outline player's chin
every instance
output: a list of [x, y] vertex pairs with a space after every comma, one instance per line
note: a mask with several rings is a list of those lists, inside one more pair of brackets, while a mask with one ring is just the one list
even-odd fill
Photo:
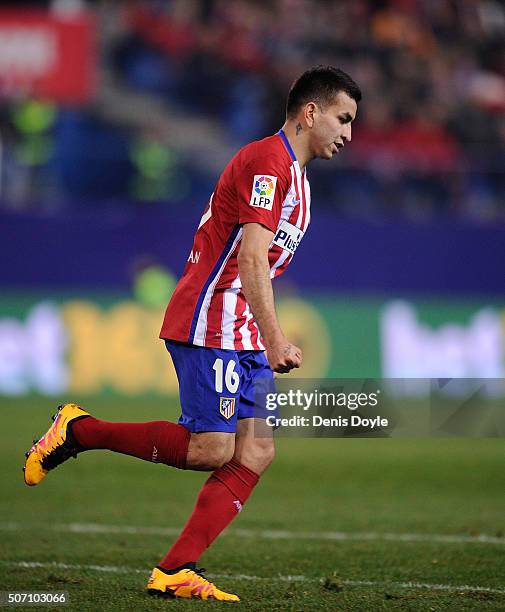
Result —
[[331, 160], [332, 159], [334, 155], [334, 151], [330, 148], [325, 148], [323, 149], [322, 149], [317, 157], [321, 159]]

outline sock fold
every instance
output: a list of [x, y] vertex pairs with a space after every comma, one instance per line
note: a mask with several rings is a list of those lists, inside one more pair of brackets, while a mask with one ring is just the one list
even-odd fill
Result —
[[233, 496], [237, 497], [244, 505], [252, 490], [260, 478], [256, 473], [234, 459], [232, 460], [216, 471], [211, 475], [209, 479], [216, 479], [229, 489]]

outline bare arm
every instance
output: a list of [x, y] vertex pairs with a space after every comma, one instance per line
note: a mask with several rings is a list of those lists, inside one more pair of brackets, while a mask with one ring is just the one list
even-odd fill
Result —
[[238, 266], [245, 296], [261, 332], [264, 340], [270, 365], [274, 371], [284, 373], [301, 365], [302, 357], [301, 350], [288, 342], [284, 336], [279, 325], [276, 314], [268, 258], [268, 250], [273, 237], [273, 232], [258, 223], [246, 223], [244, 225], [240, 251], [238, 257]]

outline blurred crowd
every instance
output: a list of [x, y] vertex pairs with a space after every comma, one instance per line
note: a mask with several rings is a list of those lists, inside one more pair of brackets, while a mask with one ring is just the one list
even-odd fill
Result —
[[[120, 2], [104, 1], [87, 3], [87, 9], [97, 13], [101, 39], [100, 68], [124, 93], [135, 92], [157, 100], [168, 117], [175, 114], [188, 124], [205, 117], [201, 130], [219, 128], [215, 146], [234, 150], [246, 142], [275, 132], [283, 124], [285, 97], [291, 83], [305, 68], [318, 64], [333, 64], [349, 72], [364, 91], [354, 130], [352, 144], [334, 163], [315, 162], [308, 171], [317, 203], [346, 216], [424, 219], [462, 218], [482, 222], [505, 220], [505, 3], [499, 0], [161, 0]], [[158, 201], [179, 205], [212, 190], [218, 172], [195, 162], [196, 153], [188, 154], [180, 138], [160, 137], [140, 124], [125, 126], [109, 112], [106, 121], [93, 107], [68, 109], [27, 100], [3, 103], [0, 121], [3, 136], [2, 197], [20, 208], [38, 202], [65, 202], [93, 200]], [[34, 128], [25, 129], [35, 118], [37, 122], [35, 150], [25, 145], [33, 140]], [[91, 150], [98, 155], [99, 168], [86, 172], [86, 164], [93, 164]], [[76, 168], [68, 169], [69, 149]], [[83, 152], [83, 161], [76, 160], [76, 150]]]

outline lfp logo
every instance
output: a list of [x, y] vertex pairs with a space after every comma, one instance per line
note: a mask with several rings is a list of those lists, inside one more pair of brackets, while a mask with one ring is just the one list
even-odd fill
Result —
[[268, 210], [272, 210], [275, 192], [277, 177], [268, 175], [255, 175], [253, 181], [253, 187], [250, 201], [250, 205], [253, 206], [263, 208]]
[[270, 196], [274, 188], [273, 182], [271, 178], [267, 176], [263, 176], [255, 181], [255, 192], [261, 196]]

